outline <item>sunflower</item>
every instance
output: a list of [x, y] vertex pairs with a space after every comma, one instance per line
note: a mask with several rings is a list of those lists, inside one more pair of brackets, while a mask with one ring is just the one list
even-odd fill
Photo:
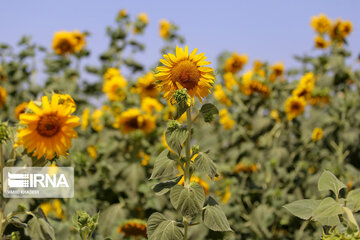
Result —
[[54, 50], [56, 54], [62, 55], [71, 54], [75, 51], [75, 47], [78, 41], [74, 36], [72, 32], [64, 31], [59, 31], [54, 34], [53, 42], [52, 43], [52, 47]]
[[271, 109], [270, 116], [270, 117], [278, 122], [281, 122], [279, 115], [279, 112], [277, 110], [273, 109], [272, 111]]
[[126, 92], [124, 88], [127, 86], [127, 83], [124, 77], [120, 75], [116, 76], [115, 76], [110, 79], [105, 81], [103, 87], [103, 92], [106, 93], [106, 94], [110, 101], [122, 101], [124, 100], [126, 96]]
[[235, 80], [234, 76], [231, 72], [227, 72], [223, 75], [225, 87], [230, 91], [231, 91], [233, 87], [237, 84], [237, 81]]
[[81, 128], [84, 132], [85, 131], [89, 123], [90, 112], [89, 108], [85, 108], [82, 113], [81, 118]]
[[249, 71], [243, 75], [242, 78], [242, 85], [241, 83], [240, 89], [244, 94], [248, 96], [252, 95], [256, 93], [260, 94], [264, 97], [268, 97], [270, 93], [270, 90], [268, 86], [261, 82], [253, 79], [254, 74], [253, 71]]
[[141, 237], [147, 238], [147, 232], [146, 234], [147, 228], [146, 222], [142, 221], [144, 220], [136, 219], [126, 220], [121, 226], [118, 227], [118, 233], [120, 234], [124, 234], [125, 239], [126, 238], [131, 237], [138, 237], [143, 236]]
[[314, 38], [315, 46], [315, 47], [320, 49], [324, 49], [328, 47], [328, 42], [321, 36], [317, 36]]
[[18, 136], [19, 144], [21, 144], [27, 149], [27, 153], [31, 153], [39, 159], [44, 155], [47, 159], [51, 159], [57, 156], [63, 155], [64, 156], [68, 155], [67, 151], [71, 146], [71, 139], [77, 137], [77, 133], [73, 128], [77, 127], [80, 123], [80, 119], [76, 116], [71, 116], [75, 109], [61, 101], [60, 94], [54, 94], [51, 99], [51, 104], [47, 96], [42, 97], [42, 106], [41, 108], [31, 101], [28, 105], [28, 109], [30, 109], [33, 113], [25, 113], [20, 115], [20, 123], [25, 125], [26, 127], [19, 130]]
[[82, 33], [77, 30], [76, 29], [73, 33], [73, 37], [77, 40], [76, 41], [74, 48], [76, 52], [77, 52], [81, 51], [86, 44], [86, 39], [85, 41], [86, 34]]
[[168, 21], [164, 19], [162, 19], [159, 24], [159, 35], [163, 38], [168, 38], [170, 35], [171, 23]]
[[56, 199], [51, 202], [47, 202], [41, 203], [39, 207], [42, 209], [46, 217], [53, 217], [59, 219], [64, 219], [65, 217], [64, 210], [63, 212], [61, 201], [57, 199]]
[[142, 130], [145, 133], [149, 133], [153, 131], [155, 129], [156, 125], [155, 118], [152, 116], [148, 114], [142, 114], [139, 109], [135, 108], [131, 108], [117, 116], [115, 120], [114, 126], [115, 128], [119, 128], [124, 134], [130, 133], [138, 129]]
[[225, 63], [225, 71], [235, 73], [241, 70], [246, 63], [248, 62], [248, 58], [247, 55], [243, 54], [244, 55], [240, 55], [235, 52], [231, 55], [231, 57], [226, 60]]
[[316, 142], [317, 141], [322, 139], [323, 137], [323, 132], [322, 128], [314, 128], [313, 132], [312, 133], [312, 141]]
[[145, 112], [149, 114], [152, 114], [155, 109], [156, 112], [160, 112], [163, 108], [163, 105], [156, 99], [155, 98], [145, 97], [141, 102], [141, 109]]
[[156, 98], [159, 94], [158, 88], [156, 86], [154, 75], [152, 72], [150, 72], [141, 77], [139, 77], [136, 86], [136, 92], [142, 96], [140, 97], [149, 97]]
[[15, 118], [19, 120], [19, 116], [24, 113], [25, 113], [25, 111], [27, 107], [28, 103], [26, 102], [24, 102], [16, 106], [15, 111]]
[[331, 20], [325, 15], [323, 14], [321, 14], [317, 16], [313, 16], [311, 21], [311, 25], [315, 31], [319, 33], [320, 34], [322, 34], [326, 32], [330, 29], [331, 24]]
[[90, 157], [95, 160], [97, 157], [98, 156], [97, 151], [97, 146], [93, 145], [89, 145], [87, 148], [87, 151]]
[[285, 113], [286, 111], [288, 121], [290, 121], [294, 118], [302, 114], [304, 111], [306, 104], [306, 99], [302, 97], [292, 96], [288, 98], [285, 103]]
[[253, 163], [245, 161], [241, 161], [235, 166], [234, 171], [234, 173], [239, 173], [241, 172], [246, 173], [250, 173], [257, 172], [258, 170], [258, 164]]
[[221, 109], [219, 113], [220, 119], [220, 123], [224, 128], [224, 129], [228, 130], [232, 129], [235, 123], [236, 122], [232, 119], [231, 118], [228, 113], [227, 109], [222, 109], [222, 111]]
[[221, 85], [216, 85], [215, 87], [214, 96], [218, 101], [227, 106], [230, 107], [232, 104], [231, 100], [228, 98]]
[[157, 67], [158, 73], [154, 76], [158, 79], [158, 84], [163, 92], [166, 99], [170, 100], [175, 90], [186, 88], [188, 94], [193, 98], [196, 96], [200, 101], [210, 93], [210, 89], [212, 89], [215, 77], [211, 74], [214, 70], [210, 67], [203, 67], [211, 63], [205, 60], [204, 52], [196, 55], [197, 49], [194, 49], [190, 55], [187, 46], [185, 46], [185, 50], [176, 46], [176, 55], [171, 54], [163, 55], [165, 59], [160, 59], [160, 62], [166, 66]]
[[113, 77], [120, 76], [120, 70], [119, 70], [116, 68], [108, 68], [105, 73], [104, 75], [104, 79], [107, 80], [111, 80]]
[[0, 86], [0, 108], [4, 107], [6, 103], [7, 92], [6, 92], [5, 88], [4, 88]]
[[121, 19], [127, 17], [128, 16], [127, 9], [121, 9], [118, 14], [118, 15], [117, 19]]

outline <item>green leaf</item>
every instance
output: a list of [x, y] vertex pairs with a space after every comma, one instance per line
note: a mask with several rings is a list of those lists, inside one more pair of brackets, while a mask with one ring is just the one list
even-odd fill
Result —
[[118, 224], [117, 220], [125, 217], [123, 207], [119, 204], [113, 204], [108, 207], [102, 211], [100, 213], [99, 218], [98, 231], [104, 236], [110, 236], [112, 231], [117, 224]]
[[169, 158], [170, 151], [167, 149], [163, 150], [156, 159], [154, 164], [154, 168], [151, 176], [150, 179], [156, 179], [166, 177], [170, 177], [178, 175], [177, 162]]
[[321, 201], [322, 200], [305, 199], [303, 200], [299, 200], [283, 206], [286, 209], [292, 214], [304, 220], [308, 220], [312, 215], [313, 211], [317, 208]]
[[203, 188], [200, 184], [196, 183], [191, 183], [190, 186], [186, 187], [179, 185], [173, 187], [170, 192], [170, 200], [175, 209], [179, 211], [183, 216], [188, 217], [193, 217], [200, 213], [205, 201], [205, 194]]
[[155, 213], [150, 216], [150, 217], [147, 223], [147, 233], [149, 240], [182, 240], [184, 236], [182, 231], [180, 227], [177, 226], [175, 221], [166, 219], [165, 216], [160, 213]]
[[174, 119], [176, 119], [176, 120], [180, 118], [186, 111], [189, 107], [186, 102], [181, 102], [180, 104], [176, 104], [176, 111]]
[[212, 179], [216, 176], [217, 172], [217, 169], [215, 164], [212, 160], [207, 154], [203, 152], [199, 152], [197, 157], [195, 158], [194, 163], [193, 165], [195, 169], [201, 172], [207, 173], [210, 178]]
[[177, 126], [179, 127], [173, 128], [168, 127], [165, 134], [165, 138], [167, 143], [172, 150], [173, 150], [179, 157], [182, 149], [182, 147], [187, 138], [188, 134], [188, 132], [186, 128], [181, 126]]
[[213, 119], [213, 115], [218, 114], [219, 114], [219, 112], [215, 105], [214, 105], [210, 103], [206, 103], [201, 107], [200, 112], [203, 117], [205, 122], [211, 122]]
[[354, 212], [356, 212], [360, 210], [360, 189], [356, 189], [349, 192], [346, 198], [348, 208], [349, 207]]
[[321, 191], [326, 191], [330, 190], [336, 194], [338, 197], [339, 192], [342, 188], [346, 188], [346, 187], [342, 182], [337, 179], [335, 175], [330, 172], [325, 170], [321, 175], [318, 182], [318, 190]]
[[341, 205], [332, 198], [330, 197], [329, 197], [322, 200], [319, 205], [313, 212], [313, 216], [314, 220], [319, 221], [322, 225], [335, 226], [333, 225], [339, 221], [338, 216], [339, 214], [343, 214], [343, 209]]
[[203, 104], [200, 110], [200, 113], [204, 114], [202, 115], [211, 114], [219, 114], [219, 112], [216, 106], [210, 103], [206, 103], [204, 104]]
[[25, 230], [26, 235], [30, 237], [32, 239], [47, 240], [51, 240], [55, 239], [55, 234], [54, 230], [50, 224], [49, 223], [42, 210], [40, 209], [37, 211], [39, 212], [35, 212], [33, 218], [28, 221], [27, 226]]
[[174, 186], [180, 181], [183, 176], [183, 174], [175, 179], [164, 182], [161, 182], [157, 184], [153, 187], [154, 192], [158, 195], [162, 195], [166, 193]]
[[202, 218], [205, 225], [210, 229], [214, 231], [232, 231], [229, 224], [227, 219], [223, 211], [216, 201], [211, 197], [210, 196], [207, 202], [208, 203], [204, 209], [202, 214]]

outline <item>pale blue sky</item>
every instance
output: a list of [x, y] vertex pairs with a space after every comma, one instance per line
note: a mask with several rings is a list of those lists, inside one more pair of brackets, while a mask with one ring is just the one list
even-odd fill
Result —
[[201, 52], [205, 52], [211, 62], [215, 63], [217, 55], [224, 50], [236, 51], [248, 54], [251, 61], [255, 59], [267, 60], [271, 62], [284, 61], [287, 66], [294, 66], [293, 54], [316, 53], [312, 46], [315, 34], [309, 25], [310, 17], [323, 12], [333, 19], [338, 17], [351, 20], [354, 25], [354, 30], [349, 39], [350, 48], [356, 57], [360, 51], [360, 1], [311, 0], [293, 1], [288, 0], [216, 1], [185, 0], [181, 1], [158, 0], [134, 1], [117, 0], [92, 1], [88, 0], [32, 1], [2, 1], [0, 5], [0, 42], [5, 42], [14, 45], [23, 34], [32, 35], [35, 41], [49, 47], [54, 33], [59, 30], [88, 30], [93, 34], [88, 39], [88, 46], [92, 51], [92, 55], [86, 62], [93, 64], [97, 62], [98, 55], [107, 47], [108, 41], [105, 35], [105, 27], [114, 24], [114, 19], [118, 11], [122, 8], [126, 8], [133, 17], [140, 12], [147, 12], [150, 20], [150, 24], [144, 37], [140, 37], [146, 44], [146, 53], [137, 57], [138, 61], [145, 62], [148, 67], [158, 60], [159, 52], [162, 42], [158, 34], [158, 23], [163, 17], [180, 25], [180, 33], [185, 37], [190, 49], [197, 47]]

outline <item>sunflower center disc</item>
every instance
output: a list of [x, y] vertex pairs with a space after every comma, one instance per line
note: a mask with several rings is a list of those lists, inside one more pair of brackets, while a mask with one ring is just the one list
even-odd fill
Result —
[[39, 134], [45, 137], [50, 137], [56, 134], [60, 129], [61, 123], [60, 125], [60, 120], [57, 116], [53, 115], [44, 115], [46, 116], [42, 116], [39, 121], [37, 126], [37, 130]]
[[200, 78], [200, 73], [195, 64], [190, 61], [186, 60], [180, 62], [175, 66], [174, 67], [171, 72], [172, 76], [172, 81], [180, 83], [185, 89], [190, 90], [197, 86]]

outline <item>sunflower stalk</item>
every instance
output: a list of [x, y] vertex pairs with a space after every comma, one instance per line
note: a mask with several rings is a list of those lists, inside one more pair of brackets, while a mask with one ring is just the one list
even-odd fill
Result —
[[191, 130], [192, 124], [191, 111], [191, 107], [189, 107], [186, 112], [187, 116], [187, 128], [188, 134], [186, 142], [186, 157], [185, 175], [184, 177], [185, 181], [185, 186], [188, 186], [190, 183], [190, 170], [191, 158], [191, 154], [190, 149], [191, 149], [190, 145], [191, 139]]
[[[5, 225], [4, 212], [5, 204], [4, 199], [1, 192], [0, 200], [1, 198], [0, 207], [1, 207], [0, 214], [0, 238], [2, 238], [4, 229], [3, 230], [3, 225]], [[0, 144], [0, 163], [1, 181], [1, 190], [3, 190], [3, 172], [4, 166], [3, 151], [3, 147], [1, 142]]]

